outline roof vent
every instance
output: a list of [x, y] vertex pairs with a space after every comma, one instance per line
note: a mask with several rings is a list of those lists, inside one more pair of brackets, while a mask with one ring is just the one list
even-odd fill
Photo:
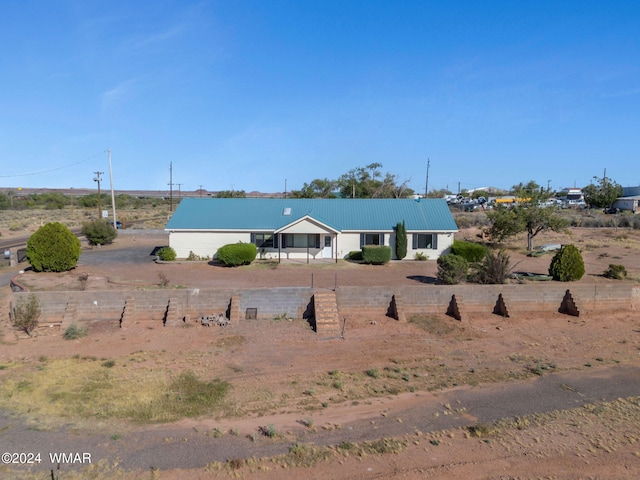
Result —
[[290, 216], [291, 214], [291, 208], [289, 207], [285, 207], [283, 210], [283, 216]]

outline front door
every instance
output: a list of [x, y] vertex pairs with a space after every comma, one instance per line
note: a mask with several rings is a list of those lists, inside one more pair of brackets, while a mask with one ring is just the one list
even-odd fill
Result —
[[324, 238], [323, 243], [322, 258], [332, 258], [332, 237], [329, 235], [325, 235]]

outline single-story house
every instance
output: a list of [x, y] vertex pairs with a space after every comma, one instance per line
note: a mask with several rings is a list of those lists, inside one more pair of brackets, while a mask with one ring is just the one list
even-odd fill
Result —
[[640, 212], [640, 195], [630, 196], [620, 197], [615, 200], [611, 208], [617, 208], [621, 211], [629, 211], [635, 214], [636, 213]]
[[203, 198], [186, 198], [181, 201], [165, 228], [169, 235], [169, 244], [176, 252], [178, 258], [187, 258], [190, 253], [213, 258], [220, 247], [237, 242], [254, 243], [261, 257], [276, 259], [344, 259], [350, 251], [360, 250], [363, 245], [388, 245], [395, 251], [395, 226], [404, 221], [407, 234], [407, 259], [413, 259], [418, 251], [432, 260], [449, 251], [458, 228], [444, 199], [338, 199]]

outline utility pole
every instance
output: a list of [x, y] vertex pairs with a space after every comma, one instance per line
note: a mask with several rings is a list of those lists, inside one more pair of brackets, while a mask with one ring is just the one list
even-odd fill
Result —
[[101, 180], [100, 176], [105, 172], [95, 171], [97, 172], [92, 172], [96, 175], [93, 180], [97, 182], [98, 188], [97, 203], [98, 211], [99, 215], [98, 218], [102, 218], [101, 201], [101, 190], [100, 186]]
[[285, 177], [284, 192], [284, 197], [286, 200], [287, 196], [287, 180]]
[[116, 212], [116, 206], [114, 190], [112, 169], [111, 154], [110, 149], [107, 149], [109, 166], [110, 180], [110, 184], [112, 201], [113, 221], [113, 225], [114, 229], [117, 229]]
[[182, 200], [181, 199], [181, 186], [182, 184], [180, 183], [175, 184], [178, 185], [179, 193], [178, 201]]
[[203, 185], [199, 185], [199, 188], [200, 198], [202, 198]]
[[425, 194], [425, 198], [427, 198], [428, 194], [429, 173], [430, 163], [430, 159], [428, 158], [426, 174]]
[[173, 199], [172, 194], [173, 196], [172, 189], [173, 184], [172, 181], [172, 162], [170, 162], [170, 181], [168, 185], [170, 186], [170, 212], [174, 211], [173, 210]]

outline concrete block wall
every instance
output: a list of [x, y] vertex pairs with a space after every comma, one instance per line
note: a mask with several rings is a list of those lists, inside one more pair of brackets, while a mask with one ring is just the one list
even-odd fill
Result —
[[284, 314], [291, 318], [302, 318], [304, 313], [311, 301], [313, 294], [313, 289], [304, 287], [300, 288], [294, 287], [282, 287], [282, 288], [242, 290], [240, 298], [240, 319], [245, 318], [245, 313], [247, 308], [257, 308], [257, 319], [271, 319]]
[[394, 293], [392, 289], [388, 287], [370, 287], [366, 288], [360, 287], [340, 287], [335, 290], [339, 311], [341, 315], [350, 315], [361, 316], [386, 314], [391, 302]]
[[[385, 315], [389, 313], [393, 297], [396, 296], [399, 318], [406, 318], [416, 314], [445, 314], [455, 294], [462, 318], [469, 313], [492, 314], [500, 293], [511, 318], [523, 313], [540, 312], [557, 313], [568, 289], [580, 314], [635, 310], [640, 301], [640, 287], [623, 282], [607, 284], [564, 284], [548, 283], [522, 285], [458, 285], [454, 286], [422, 285], [399, 287], [339, 287], [335, 292], [340, 315]], [[231, 311], [232, 319], [244, 320], [246, 308], [257, 308], [257, 319], [272, 319], [283, 314], [292, 318], [303, 318], [309, 315], [314, 290], [310, 287], [286, 287], [241, 290], [193, 289], [168, 289], [129, 291], [33, 292], [39, 299], [42, 313], [40, 323], [61, 323], [65, 325], [75, 322], [86, 324], [105, 321], [119, 323], [127, 304], [126, 321], [163, 321], [169, 313], [173, 318], [166, 318], [167, 324], [173, 324], [188, 316], [194, 320], [203, 315], [227, 313], [232, 299]], [[14, 304], [22, 297], [31, 293], [16, 291]]]

